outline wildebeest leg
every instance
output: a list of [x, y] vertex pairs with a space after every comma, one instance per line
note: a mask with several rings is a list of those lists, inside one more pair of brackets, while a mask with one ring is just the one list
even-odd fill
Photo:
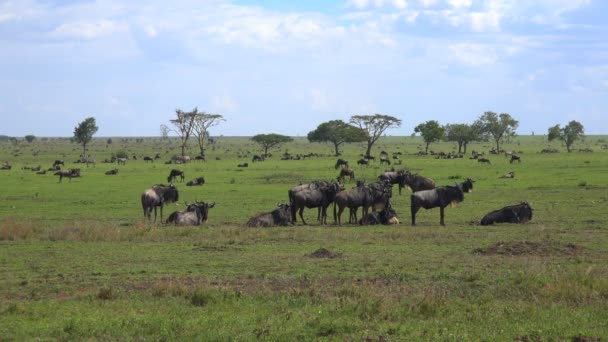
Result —
[[444, 219], [444, 206], [440, 206], [440, 224], [443, 226], [445, 226]]
[[411, 218], [412, 226], [416, 225], [415, 224], [415, 217], [417, 212], [420, 208], [421, 207], [414, 203], [412, 203], [411, 206]]
[[299, 210], [299, 215], [304, 225], [306, 225], [306, 223], [303, 216], [304, 206], [302, 206]]

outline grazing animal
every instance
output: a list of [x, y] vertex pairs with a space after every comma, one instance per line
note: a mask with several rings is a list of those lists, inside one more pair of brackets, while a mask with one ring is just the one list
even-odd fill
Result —
[[201, 155], [199, 155], [195, 157], [195, 160], [200, 161], [206, 161], [205, 156]]
[[261, 162], [265, 160], [265, 158], [263, 156], [255, 155], [252, 158], [252, 162]]
[[435, 188], [435, 183], [432, 179], [421, 176], [417, 174], [411, 174], [410, 172], [406, 171], [403, 176], [404, 178], [404, 184], [410, 188], [414, 192], [426, 190], [430, 190]]
[[173, 224], [183, 226], [192, 226], [204, 224], [208, 221], [208, 213], [209, 209], [215, 207], [215, 202], [211, 204], [204, 202], [197, 202], [187, 205], [186, 209], [182, 211], [176, 211], [171, 214], [168, 218], [165, 223], [168, 224]]
[[277, 204], [277, 208], [270, 212], [258, 214], [247, 221], [246, 226], [251, 227], [264, 227], [283, 226], [287, 226], [292, 224], [290, 206], [289, 204]]
[[396, 211], [392, 207], [388, 206], [381, 211], [369, 213], [363, 216], [359, 221], [359, 225], [375, 225], [379, 224], [388, 225], [394, 225], [400, 223], [396, 215]]
[[363, 157], [363, 158], [369, 161], [375, 161], [375, 157], [370, 155], [366, 155], [364, 156]]
[[184, 171], [177, 169], [172, 169], [167, 179], [168, 184], [169, 183], [173, 183], [179, 175], [180, 178], [180, 181], [183, 182], [185, 178], [185, 176]]
[[47, 171], [57, 171], [61, 170], [61, 167], [59, 165], [55, 165], [47, 169]]
[[62, 178], [65, 177], [69, 178], [69, 182], [71, 182], [71, 179], [75, 177], [80, 177], [80, 169], [79, 168], [75, 169], [68, 169], [59, 171], [53, 174], [59, 176], [59, 180], [60, 184], [62, 182]]
[[506, 174], [499, 177], [500, 178], [514, 178], [514, 172], [512, 171], [510, 172], [509, 172]]
[[156, 153], [154, 159], [156, 160], [157, 159], [161, 159], [161, 157], [160, 153]]
[[105, 175], [116, 175], [118, 173], [118, 169], [114, 169], [112, 170], [107, 171], [106, 170]]
[[305, 225], [306, 223], [303, 216], [304, 208], [318, 208], [318, 221], [322, 224], [327, 224], [327, 207], [333, 202], [336, 195], [341, 190], [339, 183], [335, 182], [316, 181], [312, 183], [299, 185], [293, 188], [288, 191], [288, 195], [290, 200], [291, 213], [293, 223], [297, 222], [295, 213], [299, 211], [299, 215]]
[[473, 188], [473, 184], [475, 181], [469, 178], [466, 178], [464, 182], [461, 183], [456, 185], [457, 186], [465, 193], [469, 193], [472, 192]]
[[476, 160], [480, 163], [491, 164], [490, 160], [487, 158], [479, 158]]
[[514, 161], [518, 161], [516, 162], [521, 163], [521, 157], [520, 157], [516, 155], [512, 154], [511, 157], [510, 161], [511, 165]]
[[116, 161], [118, 165], [126, 165], [127, 159], [128, 158], [116, 158]]
[[341, 167], [345, 167], [348, 168], [348, 160], [342, 159], [337, 159], [335, 166], [335, 169], [337, 169]]
[[361, 159], [357, 161], [357, 164], [362, 166], [363, 165], [368, 166], [369, 164], [369, 162], [368, 161], [364, 159]]
[[378, 179], [382, 181], [388, 181], [391, 185], [396, 184], [398, 184], [399, 195], [401, 195], [402, 189], [406, 186], [405, 181], [405, 175], [407, 171], [403, 170], [395, 171], [394, 168], [386, 171], [379, 176]]
[[53, 164], [54, 167], [59, 165], [63, 165], [64, 167], [64, 161], [62, 160], [55, 160]]
[[431, 209], [436, 207], [440, 207], [440, 224], [445, 226], [444, 219], [444, 208], [450, 204], [454, 207], [457, 202], [462, 202], [464, 199], [464, 194], [462, 189], [458, 186], [446, 186], [444, 187], [440, 187], [430, 190], [425, 190], [416, 192], [411, 195], [411, 218], [412, 226], [415, 226], [415, 218], [416, 214], [420, 208]]
[[334, 204], [334, 220], [336, 224], [341, 225], [341, 215], [347, 206], [350, 210], [349, 223], [357, 222], [356, 213], [359, 207], [362, 207], [362, 215], [365, 216], [368, 212], [370, 206], [374, 212], [376, 207], [386, 207], [389, 200], [392, 195], [390, 183], [382, 181], [383, 182], [376, 182], [365, 185], [360, 185], [352, 189], [339, 192], [335, 197]]
[[532, 219], [532, 209], [528, 202], [521, 202], [520, 204], [509, 206], [504, 207], [498, 210], [493, 211], [484, 216], [481, 221], [481, 225], [491, 225], [495, 223], [524, 223]]
[[42, 175], [46, 174], [47, 170], [39, 170], [41, 171], [37, 171], [36, 174]]
[[148, 162], [154, 162], [154, 159], [148, 156], [146, 156], [142, 159], [147, 163]]
[[337, 178], [338, 182], [342, 183], [344, 180], [347, 175], [349, 177], [349, 181], [351, 181], [355, 179], [355, 171], [347, 167], [345, 167], [340, 170], [340, 173]]
[[162, 184], [158, 184], [147, 190], [141, 195], [141, 200], [142, 206], [144, 213], [144, 217], [151, 219], [151, 212], [153, 208], [155, 216], [154, 222], [156, 222], [157, 214], [157, 207], [160, 207], [160, 211], [161, 223], [162, 221], [162, 216], [163, 206], [166, 204], [176, 202], [179, 200], [179, 194], [177, 188], [173, 185], [166, 186]]
[[238, 167], [248, 167], [248, 163], [246, 161], [245, 163], [241, 163], [236, 166]]
[[381, 156], [380, 159], [380, 163], [381, 165], [385, 163], [389, 165], [391, 165], [391, 163], [390, 159], [386, 156]]
[[205, 184], [205, 180], [204, 177], [199, 177], [195, 179], [187, 182], [186, 185], [187, 186], [196, 186]]
[[179, 163], [187, 163], [191, 161], [191, 157], [186, 155], [182, 156], [178, 156], [174, 158], [175, 161]]
[[37, 172], [41, 170], [41, 166], [40, 165], [36, 167], [32, 167], [30, 170], [33, 172]]

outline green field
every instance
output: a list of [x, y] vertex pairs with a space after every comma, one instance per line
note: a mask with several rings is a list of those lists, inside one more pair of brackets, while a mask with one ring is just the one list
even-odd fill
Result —
[[[384, 137], [374, 146], [374, 151], [402, 152], [400, 167], [433, 178], [438, 185], [449, 185], [468, 177], [476, 179], [475, 188], [457, 208], [446, 208], [446, 227], [439, 226], [439, 209], [419, 211], [415, 228], [409, 225], [409, 189], [399, 196], [395, 187], [392, 202], [402, 223], [396, 226], [316, 225], [316, 209], [304, 210], [309, 226], [270, 228], [245, 228], [244, 223], [256, 213], [272, 210], [278, 202], [287, 202], [287, 190], [301, 182], [336, 178], [332, 146], [308, 143], [303, 137], [272, 151], [273, 157], [262, 163], [251, 163], [251, 156], [261, 151], [246, 138], [218, 137], [215, 148], [207, 151], [207, 161], [175, 166], [162, 163], [180, 152], [176, 141], [146, 138], [141, 142], [132, 139], [95, 139], [88, 151], [98, 162], [95, 168], [73, 163], [83, 148], [64, 139], [40, 139], [30, 144], [0, 142], [0, 161], [11, 161], [13, 168], [0, 173], [0, 340], [373, 340], [436, 340], [539, 341], [608, 339], [608, 151], [600, 149], [608, 140], [607, 136], [589, 136], [574, 148], [592, 147], [593, 153], [568, 153], [558, 144], [547, 144], [545, 136], [520, 136], [503, 148], [520, 152], [522, 164], [510, 164], [503, 155], [489, 155], [491, 166], [467, 158], [450, 160], [415, 155], [422, 143], [419, 137]], [[192, 188], [178, 182], [181, 203], [165, 207], [164, 216], [184, 208], [184, 201], [216, 201], [207, 225], [200, 227], [175, 227], [145, 222], [139, 196], [153, 184], [164, 183], [171, 167], [185, 170], [186, 181], [204, 175], [207, 184]], [[489, 211], [527, 199], [535, 210], [532, 222], [522, 225], [479, 226], [478, 221]], [[81, 167], [82, 177], [60, 183], [51, 171], [42, 176], [21, 167], [50, 167], [54, 159], [64, 159], [67, 167]], [[358, 179], [373, 181], [386, 168], [375, 163], [367, 168], [354, 166], [364, 145], [345, 145], [343, 157], [353, 165]], [[99, 162], [120, 151], [139, 157], [123, 166]], [[279, 160], [286, 150], [292, 154], [313, 152], [322, 155], [304, 160]], [[432, 150], [450, 152], [455, 148], [450, 142], [431, 145]], [[488, 151], [492, 143], [469, 144], [469, 150]], [[162, 159], [147, 165], [141, 157], [161, 153]], [[546, 147], [560, 148], [561, 153], [539, 154]], [[105, 176], [104, 172], [118, 167], [118, 176]], [[509, 171], [515, 171], [515, 179], [498, 178]], [[241, 162], [249, 162], [249, 168], [236, 168]]]

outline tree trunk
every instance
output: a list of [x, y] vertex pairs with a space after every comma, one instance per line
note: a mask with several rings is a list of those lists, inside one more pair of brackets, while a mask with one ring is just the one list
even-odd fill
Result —
[[87, 158], [86, 153], [86, 143], [83, 143], [83, 151], [82, 158]]
[[186, 143], [182, 142], [181, 149], [181, 155], [184, 156], [185, 156], [185, 144]]
[[366, 156], [369, 156], [371, 152], [371, 149], [373, 145], [373, 142], [369, 141], [368, 142], [367, 150], [366, 152]]
[[336, 142], [334, 142], [335, 152], [335, 156], [339, 156], [340, 155], [339, 150], [339, 144]]
[[458, 153], [460, 154], [462, 149], [463, 143], [464, 142], [460, 141], [458, 143]]
[[204, 139], [203, 141], [199, 140], [200, 155], [202, 156], [206, 155], [204, 153]]
[[465, 142], [463, 143], [464, 147], [464, 152], [462, 153], [466, 154], [467, 152], [467, 142]]
[[268, 151], [267, 153], [269, 147], [268, 146], [264, 146], [264, 157], [265, 159], [268, 155]]
[[496, 152], [499, 153], [500, 151], [500, 143], [499, 145], [500, 139], [496, 139], [496, 145], [497, 147]]
[[430, 143], [426, 143], [426, 149], [425, 151], [428, 155], [428, 151]]

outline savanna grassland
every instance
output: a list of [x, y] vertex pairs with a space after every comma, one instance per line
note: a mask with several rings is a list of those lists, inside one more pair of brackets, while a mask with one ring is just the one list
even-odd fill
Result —
[[[381, 340], [594, 341], [608, 339], [608, 150], [601, 150], [608, 137], [591, 136], [574, 148], [591, 147], [594, 153], [567, 153], [557, 144], [548, 145], [544, 136], [521, 136], [504, 145], [504, 149], [518, 151], [523, 163], [510, 164], [503, 155], [489, 155], [491, 166], [466, 158], [447, 160], [415, 155], [422, 140], [410, 137], [383, 137], [373, 149], [376, 156], [383, 150], [401, 153], [402, 168], [433, 178], [438, 185], [449, 185], [468, 177], [476, 180], [474, 189], [457, 208], [446, 208], [446, 227], [439, 226], [439, 209], [419, 211], [415, 228], [409, 225], [409, 189], [399, 196], [395, 186], [392, 202], [402, 223], [396, 226], [317, 225], [315, 208], [304, 210], [309, 226], [246, 228], [243, 224], [256, 213], [272, 210], [278, 202], [287, 202], [287, 190], [300, 182], [337, 177], [331, 145], [311, 144], [301, 137], [272, 152], [275, 156], [262, 163], [251, 163], [251, 156], [260, 149], [245, 138], [218, 137], [215, 148], [207, 151], [207, 161], [175, 166], [162, 163], [180, 151], [176, 141], [147, 138], [142, 141], [95, 139], [88, 151], [97, 161], [96, 168], [74, 163], [83, 149], [63, 138], [18, 143], [0, 142], [0, 161], [9, 160], [14, 167], [0, 173], [0, 340]], [[204, 175], [207, 184], [197, 188], [178, 183], [180, 202], [165, 207], [164, 217], [194, 200], [216, 202], [207, 224], [200, 227], [175, 227], [145, 222], [139, 196], [153, 184], [164, 183], [171, 167], [185, 170], [186, 181]], [[479, 226], [479, 219], [489, 211], [526, 200], [534, 209], [533, 221], [520, 225]], [[349, 159], [358, 179], [373, 181], [386, 168], [377, 162], [368, 167], [355, 166], [363, 145], [345, 145], [343, 158]], [[50, 167], [55, 159], [64, 159], [67, 167], [81, 167], [82, 177], [60, 183], [52, 171], [42, 176], [21, 167]], [[120, 151], [139, 157], [120, 166], [99, 162]], [[322, 155], [304, 160], [279, 160], [285, 150], [292, 154], [313, 152]], [[454, 147], [450, 142], [431, 145], [432, 150], [450, 152]], [[488, 151], [492, 143], [469, 144], [469, 150]], [[159, 152], [162, 159], [146, 164], [141, 157]], [[539, 154], [546, 147], [560, 148], [561, 153]], [[104, 172], [118, 167], [116, 176], [106, 176]], [[515, 179], [498, 178], [511, 170]], [[249, 162], [249, 168], [236, 168], [240, 162]]]

